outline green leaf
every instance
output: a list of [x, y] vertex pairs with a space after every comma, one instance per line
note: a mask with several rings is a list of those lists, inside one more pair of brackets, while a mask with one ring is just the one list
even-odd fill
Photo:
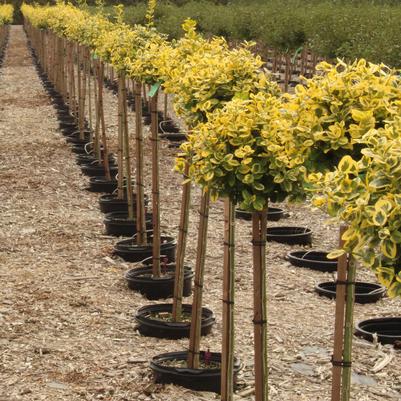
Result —
[[382, 226], [386, 223], [387, 219], [387, 217], [386, 213], [382, 210], [378, 210], [373, 214], [372, 219], [374, 224], [378, 226]]
[[397, 253], [397, 247], [395, 243], [393, 241], [389, 240], [384, 240], [381, 245], [381, 250], [384, 255], [385, 256], [391, 259], [393, 259], [396, 257]]

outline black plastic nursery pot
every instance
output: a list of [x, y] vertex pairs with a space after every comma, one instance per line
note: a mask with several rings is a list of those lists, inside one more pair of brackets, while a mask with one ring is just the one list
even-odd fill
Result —
[[[78, 155], [76, 156], [76, 160], [77, 164], [81, 164], [97, 162], [98, 159], [97, 159], [93, 153], [89, 154], [84, 154]], [[114, 163], [115, 163], [115, 159], [113, 154], [109, 154], [109, 162]]]
[[[154, 305], [148, 305], [141, 308], [136, 312], [135, 319], [137, 323], [137, 329], [142, 335], [151, 337], [171, 339], [188, 338], [190, 334], [190, 320], [192, 309], [192, 305], [186, 304], [182, 304], [182, 312], [184, 316], [189, 316], [189, 318], [184, 321], [177, 322], [171, 321], [173, 306], [172, 304], [158, 304]], [[201, 335], [204, 336], [210, 333], [215, 322], [215, 319], [212, 311], [207, 308], [202, 308], [201, 329]]]
[[401, 317], [386, 317], [384, 318], [378, 318], [361, 321], [356, 324], [356, 330], [355, 334], [362, 337], [367, 340], [373, 342], [376, 335], [379, 342], [383, 344], [398, 344], [401, 340]]
[[320, 251], [305, 251], [292, 251], [287, 254], [287, 258], [293, 266], [308, 268], [324, 272], [333, 272], [337, 270], [337, 259], [327, 259], [328, 252]]
[[[151, 115], [149, 111], [145, 110], [142, 115], [143, 116], [143, 120], [145, 125], [150, 125], [151, 121]], [[163, 113], [159, 111], [158, 114], [158, 119], [159, 121], [163, 120]]]
[[58, 123], [60, 124], [59, 125], [60, 129], [65, 136], [70, 135], [77, 131], [78, 127], [75, 122], [63, 121]]
[[[145, 245], [138, 245], [135, 238], [119, 241], [115, 246], [113, 251], [115, 255], [119, 256], [126, 261], [131, 262], [139, 262], [143, 260], [152, 256], [152, 237], [151, 234], [148, 238], [148, 243]], [[175, 261], [176, 242], [173, 237], [167, 236], [161, 236], [161, 254], [166, 256], [169, 262]]]
[[[267, 216], [267, 220], [272, 221], [277, 221], [281, 219], [284, 215], [284, 210], [280, 208], [270, 207], [268, 207]], [[235, 214], [236, 218], [247, 220], [251, 220], [252, 218], [252, 212], [247, 211], [239, 209], [236, 209]]]
[[[116, 236], [132, 236], [136, 234], [137, 230], [136, 224], [137, 226], [136, 218], [132, 219], [129, 219], [127, 211], [120, 211], [116, 212], [106, 213], [104, 221], [107, 235]], [[147, 214], [145, 218], [146, 224], [146, 229], [148, 230], [152, 228], [152, 216]]]
[[185, 134], [177, 132], [178, 133], [171, 133], [168, 132], [164, 133], [159, 134], [160, 138], [165, 139], [172, 142], [182, 142], [186, 141], [187, 138]]
[[[89, 181], [89, 185], [87, 189], [91, 192], [100, 193], [106, 193], [110, 194], [114, 192], [117, 188], [118, 183], [117, 180], [113, 179], [109, 180], [104, 176], [93, 176], [95, 177], [90, 177]], [[126, 207], [127, 209], [127, 204]]]
[[[221, 364], [221, 353], [209, 353], [210, 357], [209, 361], [210, 367], [206, 367], [198, 369], [186, 368], [186, 361], [189, 354], [185, 351], [181, 352], [171, 352], [158, 355], [152, 358], [150, 365], [153, 372], [156, 383], [169, 383], [177, 385], [197, 391], [207, 391], [220, 393], [221, 387], [221, 369], [219, 365]], [[234, 373], [234, 383], [236, 383], [238, 373], [241, 368], [239, 360], [235, 358]], [[200, 357], [201, 361], [205, 361], [205, 352], [200, 351]]]
[[69, 143], [75, 145], [81, 145], [85, 146], [90, 140], [90, 135], [87, 133], [84, 134], [84, 138], [82, 139], [74, 132], [65, 137], [68, 144]]
[[293, 245], [293, 244], [306, 245], [310, 245], [312, 242], [312, 232], [309, 228], [305, 227], [267, 227], [267, 241], [271, 241]]
[[159, 125], [161, 133], [178, 133], [180, 132], [180, 128], [171, 120], [163, 120], [165, 121], [160, 121]]
[[[385, 295], [386, 291], [385, 287], [378, 284], [373, 283], [361, 282], [355, 282], [355, 302], [362, 304], [370, 303], [374, 303], [381, 299]], [[336, 282], [323, 282], [316, 285], [315, 290], [319, 295], [334, 299], [336, 298]]]
[[87, 154], [92, 151], [92, 145], [88, 142], [87, 142], [83, 144], [75, 144], [71, 147], [71, 151], [76, 154]]
[[[127, 200], [126, 198], [122, 199], [118, 199], [116, 194], [108, 194], [106, 195], [102, 195], [99, 200], [100, 209], [103, 213], [118, 212], [122, 212], [127, 211], [128, 207]], [[134, 208], [136, 208], [136, 196], [134, 192], [133, 196], [134, 202]], [[148, 197], [149, 196], [145, 195], [145, 208], [148, 203]]]
[[[83, 164], [81, 165], [81, 169], [82, 173], [90, 177], [100, 176], [104, 176], [105, 174], [105, 168], [104, 164], [102, 164], [95, 162], [97, 163], [91, 163]], [[118, 171], [118, 167], [114, 164], [109, 165], [110, 169], [110, 173], [113, 178], [116, 175]]]
[[[172, 298], [174, 291], [175, 264], [168, 264], [164, 269], [162, 266], [162, 275], [159, 277], [153, 277], [152, 270], [152, 265], [148, 265], [126, 271], [125, 278], [130, 289], [139, 292], [148, 299], [153, 300]], [[185, 268], [184, 275], [183, 296], [186, 297], [190, 295], [192, 291], [192, 281], [194, 274], [190, 268]]]

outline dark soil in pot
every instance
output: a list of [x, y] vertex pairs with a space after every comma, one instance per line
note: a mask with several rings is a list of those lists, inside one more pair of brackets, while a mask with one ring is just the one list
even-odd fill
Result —
[[[137, 328], [142, 335], [151, 337], [172, 339], [189, 338], [190, 332], [190, 328], [192, 305], [184, 304], [182, 306], [182, 321], [178, 322], [172, 321], [172, 316], [173, 304], [158, 304], [156, 305], [148, 305], [143, 307], [138, 310], [135, 316], [135, 320], [137, 323]], [[202, 308], [201, 335], [206, 335], [210, 333], [215, 321], [212, 310], [206, 308]]]
[[105, 176], [101, 176], [95, 177], [97, 176], [93, 177], [90, 177], [89, 182], [89, 187], [87, 188], [90, 192], [101, 193], [106, 193], [110, 194], [114, 192], [117, 188], [118, 183], [116, 179], [107, 180]]
[[[208, 391], [220, 393], [221, 385], [221, 354], [212, 352], [209, 356], [207, 363], [205, 363], [205, 352], [200, 352], [201, 365], [201, 369], [193, 369], [187, 368], [186, 360], [189, 354], [185, 351], [181, 352], [171, 352], [158, 355], [154, 357], [150, 363], [150, 366], [153, 372], [156, 383], [170, 383], [197, 391]], [[236, 383], [238, 373], [241, 367], [239, 361], [235, 358], [234, 375], [234, 383]]]
[[[104, 221], [107, 236], [108, 235], [115, 236], [121, 236], [130, 237], [137, 233], [137, 226], [136, 218], [132, 219], [129, 219], [127, 211], [121, 211], [117, 212], [106, 213]], [[146, 229], [148, 230], [152, 229], [152, 215], [146, 215]]]
[[[105, 176], [105, 169], [104, 164], [100, 164], [96, 162], [96, 163], [81, 164], [81, 169], [82, 173], [86, 175], [91, 177], [98, 176]], [[116, 175], [118, 171], [118, 167], [114, 164], [110, 164], [110, 173], [113, 178]]]
[[[99, 201], [100, 209], [103, 213], [118, 212], [127, 211], [128, 207], [126, 198], [122, 199], [118, 199], [116, 194], [107, 194], [109, 195], [104, 195], [100, 197]], [[134, 208], [136, 208], [136, 196], [134, 192], [133, 196], [134, 202]], [[145, 195], [145, 208], [148, 203], [148, 197], [149, 196]]]
[[[284, 215], [284, 210], [280, 208], [270, 207], [268, 207], [267, 218], [267, 220], [272, 221], [277, 221], [281, 219]], [[239, 219], [250, 220], [252, 220], [252, 212], [245, 211], [240, 209], [236, 209], [235, 213], [235, 217]]]
[[394, 344], [398, 345], [401, 344], [401, 317], [387, 317], [383, 318], [379, 318], [371, 319], [359, 322], [356, 326], [356, 335], [360, 336], [369, 341], [373, 342], [375, 333], [377, 334], [377, 338], [380, 343], [385, 344]]
[[[385, 295], [386, 289], [382, 286], [378, 284], [373, 283], [361, 282], [355, 282], [355, 302], [362, 304], [370, 303], [374, 303], [381, 299]], [[315, 290], [319, 295], [334, 299], [336, 298], [336, 282], [324, 282], [318, 284], [315, 288]]]
[[305, 251], [292, 251], [287, 254], [287, 258], [292, 265], [299, 267], [303, 267], [324, 272], [333, 272], [337, 270], [337, 259], [327, 259], [328, 252], [318, 251]]
[[[126, 261], [133, 262], [139, 262], [143, 260], [152, 256], [152, 237], [150, 234], [148, 238], [148, 243], [145, 245], [138, 245], [135, 238], [119, 241], [115, 246], [113, 252], [120, 257]], [[173, 237], [167, 236], [161, 236], [161, 254], [166, 256], [169, 262], [175, 261], [176, 243]]]
[[[164, 299], [173, 297], [174, 291], [175, 264], [169, 264], [164, 267], [162, 265], [162, 275], [159, 277], [153, 277], [152, 272], [152, 265], [143, 266], [141, 267], [132, 269], [126, 272], [125, 278], [130, 289], [139, 292], [148, 299], [153, 300]], [[186, 297], [190, 296], [192, 291], [192, 281], [194, 274], [190, 268], [185, 268], [184, 277], [183, 296]]]
[[273, 241], [281, 243], [290, 244], [310, 245], [312, 241], [312, 232], [309, 228], [305, 227], [267, 227], [267, 241]]

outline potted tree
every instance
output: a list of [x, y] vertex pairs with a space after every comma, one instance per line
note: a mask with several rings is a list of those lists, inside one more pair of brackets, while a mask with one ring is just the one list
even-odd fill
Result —
[[[246, 46], [231, 50], [223, 38], [206, 39], [196, 32], [196, 22], [191, 20], [186, 20], [183, 25], [185, 33], [184, 37], [175, 43], [159, 48], [159, 52], [155, 62], [161, 72], [162, 85], [166, 92], [174, 94], [174, 104], [177, 114], [183, 118], [190, 129], [196, 129], [197, 124], [207, 121], [207, 114], [222, 107], [236, 96], [246, 96], [251, 91], [257, 91], [258, 86], [267, 86], [269, 90], [277, 92], [277, 87], [266, 78], [259, 70], [262, 63], [259, 57], [254, 56]], [[157, 310], [159, 315], [163, 314], [165, 321], [165, 333], [170, 336], [174, 335], [174, 327], [180, 336], [190, 336], [190, 320], [188, 314], [191, 306], [182, 304], [183, 277], [186, 240], [189, 221], [189, 211], [191, 182], [187, 181], [183, 186], [175, 278], [174, 299], [173, 304], [160, 305], [150, 305], [138, 311], [137, 318], [141, 327], [148, 332], [142, 318], [144, 312], [149, 313]], [[195, 294], [199, 293], [199, 282], [203, 280], [203, 267], [206, 244], [199, 238], [205, 238], [205, 234], [200, 230], [198, 240], [198, 254], [196, 263]], [[211, 312], [204, 308], [199, 321], [199, 325], [207, 324]], [[163, 320], [159, 319], [154, 324], [154, 335], [161, 336], [162, 332]], [[208, 207], [208, 194], [202, 200], [201, 215], [206, 216]], [[187, 176], [189, 166], [184, 163], [182, 171]], [[201, 217], [201, 228], [207, 228], [207, 222]]]
[[[351, 197], [357, 202], [365, 203], [362, 199], [358, 199], [354, 181], [350, 179], [357, 171], [357, 164], [365, 158], [365, 153], [369, 152], [366, 137], [370, 132], [371, 139], [400, 113], [400, 79], [396, 72], [383, 65], [377, 65], [361, 60], [348, 64], [340, 60], [334, 65], [323, 62], [317, 66], [319, 74], [307, 81], [305, 86], [297, 86], [295, 95], [287, 95], [286, 109], [293, 125], [293, 141], [288, 147], [295, 163], [304, 165], [309, 174], [306, 184], [308, 188], [323, 192], [323, 197], [315, 196], [315, 205], [324, 207], [329, 214], [341, 220], [340, 212], [345, 203], [338, 199], [335, 203], [329, 193], [333, 188], [324, 174], [332, 172], [338, 167], [338, 171], [349, 171], [348, 181], [343, 179], [342, 191], [344, 198]], [[352, 339], [352, 327], [353, 301], [355, 289], [355, 268], [354, 257], [348, 258], [344, 251], [331, 253], [330, 257], [339, 257], [338, 264], [336, 299], [336, 318], [333, 366], [332, 401], [349, 400], [350, 378], [350, 363]], [[340, 248], [348, 241], [352, 230], [351, 226], [340, 231]], [[345, 296], [347, 292], [347, 305], [345, 305]]]
[[[233, 356], [234, 338], [234, 317], [233, 313], [234, 291], [234, 205], [239, 204], [242, 208], [253, 212], [254, 277], [255, 295], [254, 300], [256, 392], [259, 401], [267, 399], [266, 306], [265, 270], [266, 214], [269, 201], [280, 201], [288, 197], [295, 199], [303, 197], [302, 178], [304, 170], [302, 166], [289, 170], [290, 161], [285, 150], [285, 138], [291, 135], [290, 125], [282, 113], [283, 103], [279, 98], [271, 93], [269, 85], [265, 85], [265, 91], [260, 90], [256, 93], [250, 93], [242, 98], [234, 98], [222, 107], [207, 115], [208, 121], [198, 125], [188, 137], [188, 142], [182, 145], [183, 154], [177, 161], [177, 168], [181, 171], [189, 164], [189, 177], [202, 187], [205, 194], [214, 198], [225, 198], [225, 242], [223, 294], [223, 347], [222, 354], [218, 359], [214, 353], [214, 373], [218, 370], [216, 389], [221, 393], [223, 401], [232, 398], [234, 372], [236, 368]], [[188, 374], [195, 383], [197, 378], [211, 373], [207, 365], [207, 353], [200, 354], [199, 343], [199, 335], [195, 334], [191, 338], [189, 352], [183, 353], [188, 360]], [[153, 359], [153, 365], [163, 365], [168, 356], [164, 354]], [[197, 321], [199, 313], [199, 303], [192, 311], [192, 324]], [[176, 353], [171, 353], [170, 357], [177, 358]]]

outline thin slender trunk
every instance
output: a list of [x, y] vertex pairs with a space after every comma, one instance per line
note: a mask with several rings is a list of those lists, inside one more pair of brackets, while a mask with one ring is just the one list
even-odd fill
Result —
[[137, 211], [136, 215], [137, 221], [137, 243], [144, 246], [147, 242], [145, 215], [144, 184], [143, 173], [144, 166], [142, 120], [142, 99], [141, 92], [142, 86], [140, 82], [135, 82], [134, 86], [135, 114], [136, 144], [136, 203]]
[[121, 82], [122, 108], [123, 135], [125, 139], [124, 146], [125, 153], [126, 171], [127, 200], [128, 204], [128, 216], [130, 220], [134, 220], [133, 192], [132, 187], [131, 164], [130, 157], [129, 134], [128, 129], [127, 108], [127, 104], [126, 83], [124, 74], [120, 73], [119, 78]]
[[[336, 301], [335, 318], [334, 339], [332, 378], [331, 401], [341, 401], [341, 395], [342, 357], [343, 349], [344, 327], [345, 290], [345, 284], [336, 285]], [[345, 283], [346, 281], [348, 265], [348, 259], [346, 254], [339, 257], [337, 265], [337, 282], [341, 283]], [[339, 234], [339, 248], [342, 248], [344, 243], [342, 236], [346, 229], [346, 226], [341, 226]]]
[[266, 242], [267, 220], [267, 208], [261, 212], [253, 212], [252, 217], [253, 269], [254, 303], [254, 316], [253, 320], [254, 326], [254, 349], [255, 391], [255, 401], [268, 401], [268, 367], [267, 344], [267, 300], [266, 271]]
[[153, 236], [153, 259], [152, 263], [153, 267], [153, 277], [160, 277], [161, 273], [160, 258], [160, 201], [159, 176], [159, 149], [158, 126], [158, 121], [157, 104], [158, 96], [156, 92], [150, 100], [151, 122], [152, 155], [152, 214]]
[[103, 86], [104, 70], [104, 66], [103, 62], [99, 61], [98, 64], [98, 106], [100, 121], [102, 136], [103, 151], [104, 163], [105, 175], [107, 180], [111, 180], [110, 170], [109, 163], [109, 159], [107, 141], [106, 133], [104, 116], [103, 99]]
[[352, 354], [353, 324], [353, 320], [355, 296], [355, 286], [356, 266], [354, 260], [350, 259], [348, 266], [346, 297], [345, 319], [344, 338], [343, 365], [342, 380], [342, 401], [350, 401], [351, 381], [351, 375], [352, 371], [351, 368]]
[[[191, 193], [191, 183], [189, 182], [183, 184], [180, 220], [178, 238], [176, 257], [175, 282], [174, 286], [173, 313], [173, 320], [177, 322], [181, 320], [182, 308], [182, 298], [183, 292], [184, 274], [185, 252], [187, 240], [189, 220], [189, 213]], [[186, 162], [184, 173], [184, 179], [187, 179], [189, 174], [189, 164]]]
[[124, 168], [123, 164], [124, 160], [124, 146], [123, 123], [123, 117], [122, 96], [121, 79], [119, 79], [118, 84], [118, 151], [117, 155], [118, 159], [118, 184], [117, 199], [124, 199], [124, 189], [123, 185], [124, 181]]
[[223, 290], [223, 331], [221, 377], [221, 401], [233, 401], [233, 389], [234, 385], [233, 381], [234, 371], [234, 249], [235, 233], [234, 212], [235, 208], [233, 203], [230, 199], [226, 199], [224, 206], [224, 219], [225, 223], [224, 244]]
[[200, 358], [201, 322], [202, 324], [202, 298], [203, 294], [204, 272], [206, 252], [208, 222], [208, 218], [210, 199], [209, 192], [203, 192], [201, 200], [201, 204], [199, 212], [200, 217], [198, 233], [197, 254], [195, 273], [194, 290], [191, 319], [190, 340], [188, 356], [188, 367], [196, 369], [199, 368]]

